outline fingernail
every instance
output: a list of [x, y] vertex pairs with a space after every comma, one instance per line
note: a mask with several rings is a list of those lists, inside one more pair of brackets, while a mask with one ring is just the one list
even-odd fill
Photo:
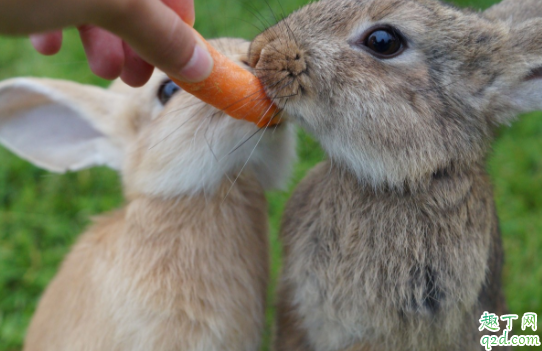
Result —
[[212, 58], [207, 49], [203, 47], [201, 43], [197, 40], [194, 51], [191, 58], [186, 66], [181, 70], [180, 74], [182, 78], [186, 81], [193, 82], [199, 82], [207, 78], [210, 74], [212, 70], [213, 66], [213, 62]]

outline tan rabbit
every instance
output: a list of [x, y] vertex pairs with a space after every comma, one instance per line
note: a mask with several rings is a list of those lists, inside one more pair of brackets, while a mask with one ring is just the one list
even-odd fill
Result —
[[300, 184], [286, 208], [281, 232], [285, 256], [279, 291], [276, 351], [391, 351], [461, 351], [482, 350], [481, 337], [489, 332], [478, 332], [483, 311], [503, 315], [507, 311], [501, 287], [503, 253], [491, 185], [484, 166], [496, 125], [510, 123], [518, 113], [542, 108], [542, 18], [542, 1], [510, 0], [484, 13], [471, 13], [434, 0], [323, 0], [304, 7], [258, 36], [252, 43], [248, 61], [265, 84], [269, 96], [289, 96], [275, 100], [298, 123], [317, 137], [331, 159], [317, 166]]
[[[15, 153], [47, 169], [60, 172], [98, 165], [107, 165], [120, 170], [128, 203], [122, 209], [98, 219], [76, 244], [42, 298], [28, 331], [24, 351], [160, 351], [181, 351], [258, 350], [264, 319], [265, 298], [268, 279], [267, 212], [264, 188], [277, 187], [286, 180], [294, 154], [294, 134], [291, 127], [284, 124], [271, 131], [260, 130], [251, 123], [235, 120], [181, 91], [163, 73], [155, 73], [150, 83], [140, 89], [132, 89], [118, 81], [108, 90], [68, 82], [38, 79], [15, 79], [0, 83], [0, 141]], [[222, 39], [211, 42], [243, 67], [248, 49], [248, 41]]]

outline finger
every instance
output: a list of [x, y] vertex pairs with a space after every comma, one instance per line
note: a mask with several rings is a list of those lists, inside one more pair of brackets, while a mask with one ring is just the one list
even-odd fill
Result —
[[44, 55], [53, 55], [59, 52], [61, 48], [62, 44], [63, 36], [62, 31], [55, 31], [53, 32], [44, 33], [38, 34], [34, 34], [30, 35], [30, 39], [33, 46], [38, 52]]
[[100, 28], [88, 25], [79, 27], [80, 36], [89, 62], [90, 67], [93, 73], [103, 78], [111, 80], [119, 77], [123, 69], [125, 58], [122, 40], [114, 35]]
[[183, 21], [193, 27], [195, 21], [195, 17], [194, 0], [161, 0], [182, 18]]
[[125, 62], [122, 72], [120, 76], [123, 81], [127, 84], [134, 87], [139, 87], [144, 85], [150, 78], [153, 72], [154, 67], [139, 57], [139, 55], [125, 43], [123, 43]]
[[185, 81], [200, 81], [208, 77], [212, 69], [212, 59], [203, 43], [197, 43], [193, 30], [190, 26], [183, 22], [179, 16], [165, 4], [159, 1], [147, 0], [132, 1], [129, 8], [120, 9], [117, 14], [109, 17], [105, 16], [97, 17], [98, 25], [108, 29], [120, 36], [145, 60], [168, 74]]

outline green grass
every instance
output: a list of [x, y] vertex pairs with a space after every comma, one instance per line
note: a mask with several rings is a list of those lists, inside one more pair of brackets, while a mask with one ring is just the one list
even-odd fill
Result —
[[[89, 223], [90, 217], [122, 205], [120, 185], [115, 173], [107, 169], [92, 169], [73, 174], [56, 175], [40, 170], [17, 158], [4, 149], [0, 149], [0, 351], [12, 351], [21, 349], [25, 331], [41, 293], [55, 273], [60, 263], [74, 241]], [[488, 165], [495, 187], [495, 194], [500, 217], [507, 256], [504, 279], [510, 309], [513, 313], [536, 312], [542, 318], [542, 242], [542, 114], [533, 114], [523, 117], [510, 128], [501, 131]], [[50, 58], [40, 56], [34, 52], [26, 40], [0, 38], [0, 79], [18, 76], [43, 76], [67, 79], [104, 86], [108, 83], [93, 76], [87, 67], [84, 54], [74, 31], [68, 31], [65, 46], [60, 55]], [[206, 36], [238, 36], [250, 39], [275, 20], [265, 1], [251, 1], [196, 0], [198, 18], [196, 27]], [[272, 236], [273, 278], [277, 277], [280, 266], [280, 248], [277, 237], [281, 213], [290, 192], [274, 192], [269, 194]], [[292, 188], [314, 164], [323, 159], [324, 155], [315, 142], [302, 132], [299, 145], [300, 161], [296, 168]], [[287, 13], [307, 2], [304, 0], [282, 0], [283, 10], [275, 0], [269, 0], [274, 13]], [[477, 8], [490, 6], [492, 0], [455, 1], [461, 5]], [[272, 320], [272, 307], [268, 314], [269, 325]], [[266, 351], [270, 333], [269, 329], [266, 334]]]

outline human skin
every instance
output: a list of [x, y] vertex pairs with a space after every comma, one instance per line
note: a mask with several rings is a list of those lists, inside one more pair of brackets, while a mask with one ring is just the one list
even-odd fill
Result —
[[31, 35], [33, 45], [42, 54], [51, 55], [59, 52], [62, 42], [62, 28], [73, 26], [78, 28], [92, 71], [99, 76], [108, 79], [114, 79], [120, 76], [128, 85], [139, 86], [148, 81], [155, 66], [172, 76], [184, 81], [201, 81], [209, 75], [212, 68], [212, 60], [204, 45], [197, 40], [191, 27], [195, 17], [193, 0], [8, 0], [0, 0], [0, 35]]

